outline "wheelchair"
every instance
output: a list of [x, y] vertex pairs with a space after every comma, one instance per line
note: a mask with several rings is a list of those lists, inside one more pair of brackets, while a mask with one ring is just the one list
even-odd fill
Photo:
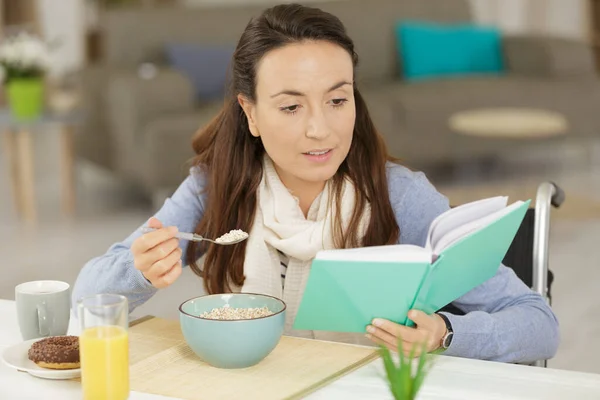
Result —
[[[565, 199], [565, 193], [559, 186], [552, 182], [543, 182], [538, 188], [536, 193], [535, 206], [528, 209], [522, 222], [503, 260], [503, 264], [513, 269], [516, 275], [528, 286], [538, 293], [551, 305], [551, 287], [554, 279], [554, 275], [548, 266], [549, 252], [550, 212], [552, 207], [559, 208]], [[465, 313], [450, 304], [441, 309], [457, 315], [462, 315]], [[547, 360], [539, 360], [533, 365], [543, 367], [547, 366]]]

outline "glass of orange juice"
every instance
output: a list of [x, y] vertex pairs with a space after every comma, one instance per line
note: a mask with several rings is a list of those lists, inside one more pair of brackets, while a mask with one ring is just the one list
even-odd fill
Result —
[[78, 303], [78, 311], [81, 330], [80, 339], [81, 376], [84, 400], [126, 400], [129, 396], [129, 357], [128, 334], [128, 303], [126, 297], [120, 295], [106, 294], [99, 294], [80, 299]]

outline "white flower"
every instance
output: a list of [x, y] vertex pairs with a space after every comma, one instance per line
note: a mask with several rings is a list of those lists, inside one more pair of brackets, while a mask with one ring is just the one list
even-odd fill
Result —
[[50, 66], [50, 55], [47, 46], [43, 41], [36, 37], [26, 33], [22, 33], [14, 37], [9, 38], [0, 45], [0, 62], [12, 70], [21, 71], [29, 71], [33, 70], [42, 73], [46, 71]]
[[8, 43], [0, 47], [0, 59], [4, 62], [10, 64], [14, 64], [18, 62], [18, 50], [12, 43]]
[[43, 44], [37, 41], [26, 41], [21, 43], [20, 52], [20, 59], [22, 64], [26, 67], [31, 67], [46, 68], [46, 52]]

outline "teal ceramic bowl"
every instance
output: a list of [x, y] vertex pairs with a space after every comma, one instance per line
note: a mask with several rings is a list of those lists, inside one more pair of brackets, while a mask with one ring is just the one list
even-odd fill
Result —
[[[274, 297], [264, 295], [243, 293], [211, 295], [197, 297], [186, 301], [180, 305], [180, 322], [183, 335], [188, 345], [202, 360], [215, 367], [228, 369], [249, 367], [258, 363], [271, 353], [278, 343], [283, 333], [285, 321], [286, 306], [283, 301]], [[226, 305], [235, 308], [261, 308], [265, 306], [274, 314], [261, 318], [238, 320], [221, 320], [201, 318], [200, 315]]]

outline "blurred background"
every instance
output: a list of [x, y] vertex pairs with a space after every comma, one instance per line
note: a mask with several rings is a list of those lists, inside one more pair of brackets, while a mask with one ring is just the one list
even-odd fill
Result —
[[[33, 279], [57, 279], [73, 283], [84, 262], [105, 252], [112, 243], [122, 240], [147, 220], [188, 173], [191, 135], [214, 116], [221, 103], [227, 66], [237, 40], [249, 18], [277, 0], [0, 0], [0, 57], [5, 83], [1, 92], [0, 193], [0, 298], [14, 299], [14, 285]], [[509, 201], [534, 199], [540, 182], [555, 181], [567, 193], [564, 205], [551, 213], [550, 268], [554, 273], [553, 307], [561, 322], [562, 342], [558, 356], [549, 362], [550, 367], [600, 373], [600, 301], [597, 290], [600, 279], [600, 264], [594, 250], [600, 236], [600, 6], [600, 0], [302, 0], [338, 15], [346, 25], [360, 58], [358, 84], [392, 153], [410, 167], [424, 172], [453, 205], [493, 195], [509, 195]], [[162, 291], [136, 312], [176, 318], [178, 303], [203, 291], [201, 282], [188, 270], [173, 287]]]

